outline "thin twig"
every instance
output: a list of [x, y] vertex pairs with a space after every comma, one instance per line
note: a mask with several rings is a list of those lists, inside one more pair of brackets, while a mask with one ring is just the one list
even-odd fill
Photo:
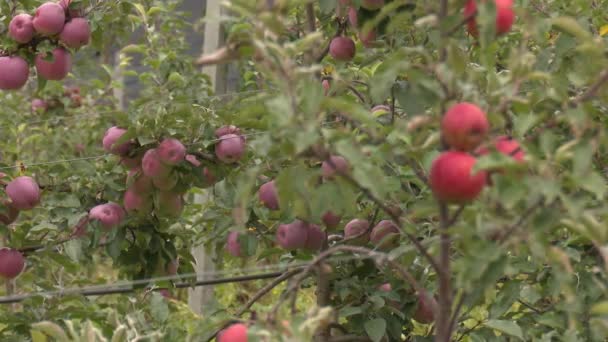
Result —
[[596, 82], [588, 88], [585, 92], [573, 99], [570, 103], [570, 107], [575, 107], [582, 103], [591, 99], [596, 96], [597, 93], [606, 82], [608, 82], [608, 69], [606, 69], [600, 73], [600, 76]]
[[512, 225], [508, 228], [506, 230], [501, 236], [498, 241], [501, 244], [505, 243], [510, 236], [520, 227], [524, 224], [529, 217], [539, 208], [543, 206], [544, 202], [544, 198], [542, 197], [532, 205], [525, 210], [517, 221]]

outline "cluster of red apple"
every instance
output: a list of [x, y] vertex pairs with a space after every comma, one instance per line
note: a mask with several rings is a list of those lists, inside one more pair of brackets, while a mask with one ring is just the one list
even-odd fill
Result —
[[[57, 107], [63, 106], [60, 97], [51, 97], [49, 98], [34, 98], [31, 102], [31, 106], [32, 112], [37, 113], [44, 113], [48, 110]], [[82, 99], [79, 87], [75, 86], [65, 87], [62, 96], [70, 100], [69, 105], [72, 108], [79, 108], [82, 104]]]
[[[71, 0], [61, 0], [57, 3], [47, 2], [38, 7], [33, 17], [26, 13], [19, 14], [12, 18], [8, 30], [8, 35], [22, 47], [36, 46], [43, 39], [47, 39], [57, 44], [52, 53], [52, 58], [48, 59], [45, 54], [38, 54], [35, 58], [35, 66], [39, 76], [47, 80], [61, 80], [66, 77], [70, 70], [72, 61], [70, 53], [66, 48], [77, 49], [89, 43], [91, 32], [87, 19], [80, 17], [80, 11], [69, 8]], [[25, 58], [13, 53], [0, 57], [0, 89], [7, 90], [20, 89], [25, 85], [29, 77], [29, 66]]]
[[[140, 151], [139, 146], [136, 141], [122, 139], [127, 132], [124, 128], [113, 126], [106, 131], [102, 143], [105, 151], [120, 157], [123, 165], [129, 169], [126, 182], [127, 188], [124, 194], [123, 203], [124, 208], [114, 203], [101, 204], [91, 209], [89, 213], [89, 219], [99, 221], [104, 228], [109, 229], [116, 227], [122, 223], [127, 214], [146, 215], [153, 212], [159, 217], [176, 217], [180, 215], [183, 209], [184, 203], [183, 195], [186, 189], [178, 186], [179, 176], [174, 168], [181, 163], [190, 163], [194, 168], [195, 172], [200, 172], [207, 185], [215, 183], [216, 177], [208, 168], [203, 166], [193, 154], [187, 154], [186, 146], [176, 138], [164, 138], [157, 147], [148, 149], [144, 152]], [[227, 164], [237, 163], [243, 156], [246, 149], [246, 143], [245, 138], [236, 126], [225, 126], [216, 130], [217, 143], [215, 145], [215, 154], [218, 160]]]
[[[14, 222], [18, 217], [20, 211], [25, 210], [30, 210], [40, 203], [41, 196], [40, 189], [36, 181], [32, 178], [28, 176], [20, 176], [15, 178], [8, 183], [2, 180], [6, 175], [0, 172], [0, 182], [4, 187], [4, 193], [9, 198], [2, 198], [1, 201], [3, 205], [4, 212], [0, 214], [0, 224], [8, 225]], [[25, 266], [25, 259], [22, 253], [18, 250], [7, 247], [0, 249], [0, 278], [9, 279], [14, 279], [22, 272]]]
[[[489, 148], [480, 145], [486, 137], [489, 131], [489, 124], [485, 113], [476, 105], [464, 102], [455, 105], [446, 112], [441, 123], [441, 130], [444, 141], [451, 149], [443, 152], [433, 161], [430, 172], [430, 183], [432, 191], [438, 200], [448, 203], [464, 203], [474, 200], [480, 193], [485, 185], [489, 183], [489, 176], [486, 171], [471, 172], [477, 160], [470, 152], [474, 151], [476, 155], [484, 155], [490, 152]], [[518, 162], [522, 162], [524, 158], [524, 153], [518, 142], [509, 137], [501, 136], [494, 141], [494, 147], [498, 152], [511, 157]]]

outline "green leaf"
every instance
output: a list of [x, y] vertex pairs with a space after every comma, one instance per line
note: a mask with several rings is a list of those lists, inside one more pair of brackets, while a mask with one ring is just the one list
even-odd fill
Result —
[[52, 322], [48, 321], [43, 322], [35, 323], [31, 325], [32, 328], [41, 332], [48, 336], [54, 338], [58, 342], [69, 342], [69, 338], [62, 328], [58, 325]]
[[555, 28], [583, 40], [591, 39], [592, 35], [586, 30], [582, 28], [578, 22], [572, 17], [558, 17], [551, 20], [552, 24]]
[[379, 318], [365, 322], [364, 327], [365, 331], [372, 340], [372, 341], [376, 342], [380, 341], [385, 334], [386, 330], [386, 320]]
[[509, 335], [519, 338], [520, 340], [524, 340], [523, 335], [522, 329], [517, 323], [513, 321], [501, 320], [488, 320], [485, 324], [485, 326]]
[[592, 306], [590, 312], [594, 315], [608, 315], [608, 301], [602, 301]]

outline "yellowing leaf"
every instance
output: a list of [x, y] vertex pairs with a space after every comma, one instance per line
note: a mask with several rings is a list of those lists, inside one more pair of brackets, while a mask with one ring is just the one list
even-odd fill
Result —
[[605, 24], [607, 25], [604, 25], [600, 28], [599, 33], [601, 37], [602, 35], [602, 37], [606, 35], [607, 33], [608, 35], [608, 24]]

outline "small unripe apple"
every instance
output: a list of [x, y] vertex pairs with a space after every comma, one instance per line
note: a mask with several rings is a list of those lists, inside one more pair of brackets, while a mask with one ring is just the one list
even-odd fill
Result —
[[356, 51], [355, 44], [351, 38], [342, 36], [333, 38], [330, 44], [329, 49], [329, 53], [335, 60], [342, 61], [349, 61], [353, 59], [355, 55]]
[[158, 208], [156, 208], [156, 211], [159, 216], [168, 217], [179, 217], [183, 211], [184, 205], [184, 201], [181, 194], [174, 192], [164, 191], [158, 193]]
[[145, 175], [151, 178], [159, 178], [168, 176], [170, 172], [170, 168], [161, 162], [156, 149], [148, 149], [144, 155], [142, 161], [142, 170]]
[[399, 239], [399, 228], [393, 221], [389, 220], [382, 220], [373, 228], [371, 234], [370, 239], [373, 245], [382, 250], [386, 250], [394, 248], [398, 245]]
[[340, 156], [330, 156], [329, 161], [324, 161], [322, 164], [322, 174], [323, 178], [328, 179], [332, 179], [337, 174], [348, 174], [350, 170], [350, 166], [347, 160]]
[[26, 176], [19, 176], [7, 184], [5, 190], [6, 193], [10, 199], [13, 207], [19, 210], [27, 210], [33, 208], [40, 203], [40, 188], [33, 178]]
[[416, 321], [423, 324], [431, 324], [434, 320], [434, 316], [433, 307], [437, 305], [436, 299], [429, 294], [418, 294], [418, 300], [415, 311], [412, 318]]
[[51, 36], [61, 32], [65, 23], [65, 11], [59, 4], [51, 2], [46, 2], [37, 8], [33, 21], [33, 25], [35, 29], [40, 35], [47, 36]]
[[227, 125], [219, 128], [213, 133], [217, 137], [215, 138], [220, 138], [225, 135], [230, 134], [241, 135], [241, 130], [237, 127], [233, 125]]
[[90, 27], [87, 19], [81, 18], [74, 18], [65, 24], [65, 25], [59, 36], [61, 42], [65, 45], [71, 48], [79, 48], [89, 43], [91, 35]]
[[0, 248], [0, 278], [9, 279], [13, 279], [23, 272], [25, 265], [25, 259], [22, 253], [17, 250], [9, 248]]
[[362, 0], [361, 3], [361, 7], [366, 9], [369, 10], [376, 10], [382, 8], [384, 5], [384, 0]]
[[24, 59], [18, 56], [5, 56], [0, 58], [0, 89], [5, 90], [13, 90], [22, 88], [27, 82], [29, 75], [29, 65]]
[[262, 202], [264, 206], [271, 210], [279, 210], [279, 201], [278, 194], [276, 189], [274, 180], [266, 183], [261, 186], [259, 190], [258, 195], [260, 202]]
[[2, 212], [0, 212], [0, 223], [5, 224], [3, 225], [8, 225], [14, 222], [15, 222], [19, 215], [19, 210], [12, 206], [9, 200], [3, 200], [2, 202], [4, 206], [4, 208]]
[[243, 251], [239, 241], [239, 235], [241, 235], [237, 232], [233, 231], [228, 234], [226, 246], [227, 249], [230, 254], [235, 257], [242, 257], [243, 255]]
[[90, 210], [89, 215], [89, 220], [98, 220], [103, 227], [108, 230], [120, 225], [125, 216], [124, 210], [119, 205], [115, 204], [102, 204], [94, 207]]
[[441, 123], [441, 129], [444, 140], [451, 148], [464, 151], [470, 151], [476, 148], [485, 138], [489, 130], [489, 124], [486, 115], [478, 106], [466, 102], [462, 102], [451, 107], [445, 114]]
[[23, 13], [17, 15], [13, 18], [9, 24], [9, 31], [8, 33], [11, 38], [17, 42], [23, 44], [27, 43], [31, 41], [35, 33], [33, 23], [33, 17], [28, 14]]
[[45, 101], [41, 99], [33, 99], [31, 103], [31, 108], [33, 112], [38, 113], [43, 113], [47, 111], [48, 107], [48, 103]]
[[340, 222], [342, 217], [341, 216], [334, 213], [330, 210], [326, 212], [325, 212], [321, 218], [323, 222], [328, 229], [332, 229], [338, 226]]
[[124, 207], [128, 213], [141, 215], [149, 213], [152, 209], [152, 200], [150, 194], [143, 194], [131, 187], [127, 189], [124, 195]]
[[218, 335], [218, 342], [248, 342], [248, 329], [246, 325], [241, 323], [237, 323], [231, 325], [222, 331]]
[[108, 129], [105, 133], [103, 139], [102, 144], [105, 151], [113, 154], [123, 156], [129, 153], [132, 146], [132, 142], [128, 141], [124, 142], [120, 144], [115, 144], [128, 130], [114, 126]]
[[45, 55], [40, 54], [36, 56], [35, 62], [36, 70], [41, 77], [47, 80], [62, 80], [67, 76], [71, 69], [72, 62], [70, 53], [63, 48], [59, 47], [54, 49], [52, 53], [53, 57], [50, 61], [45, 60]]
[[242, 157], [245, 151], [245, 143], [244, 139], [240, 136], [233, 134], [227, 134], [219, 138], [219, 142], [215, 145], [215, 153], [219, 160], [225, 163], [230, 164], [239, 161]]
[[296, 220], [291, 223], [280, 225], [278, 229], [276, 234], [277, 242], [282, 248], [289, 250], [303, 248], [306, 244], [308, 233], [308, 228], [306, 223], [300, 220]]
[[[513, 0], [494, 0], [496, 11], [495, 29], [497, 34], [499, 35], [507, 33], [511, 28], [515, 20], [515, 13], [513, 9]], [[468, 18], [478, 11], [477, 4], [479, 0], [470, 0], [465, 4], [464, 17]], [[468, 31], [473, 37], [477, 37], [479, 33], [478, 30], [476, 18], [474, 17], [467, 21], [467, 27]]]
[[458, 151], [448, 151], [440, 154], [433, 162], [429, 175], [431, 189], [437, 199], [449, 203], [455, 203], [462, 204], [474, 200], [481, 192], [486, 182], [486, 172], [482, 171], [472, 174], [472, 170], [476, 162], [475, 158], [467, 153]]
[[163, 140], [159, 145], [156, 150], [160, 161], [166, 164], [171, 165], [176, 165], [183, 161], [186, 155], [186, 147], [178, 140], [173, 138], [169, 138]]
[[306, 244], [305, 242], [304, 248], [312, 251], [316, 251], [320, 250], [323, 246], [327, 237], [326, 233], [320, 229], [320, 227], [314, 224], [308, 224], [307, 227], [308, 228], [307, 235]]
[[[367, 243], [370, 239], [369, 228], [370, 224], [368, 220], [362, 219], [354, 219], [347, 223], [344, 229], [344, 239], [349, 239], [358, 236], [360, 237], [348, 242], [352, 244], [356, 244], [363, 245]], [[360, 236], [360, 234], [364, 234]]]

